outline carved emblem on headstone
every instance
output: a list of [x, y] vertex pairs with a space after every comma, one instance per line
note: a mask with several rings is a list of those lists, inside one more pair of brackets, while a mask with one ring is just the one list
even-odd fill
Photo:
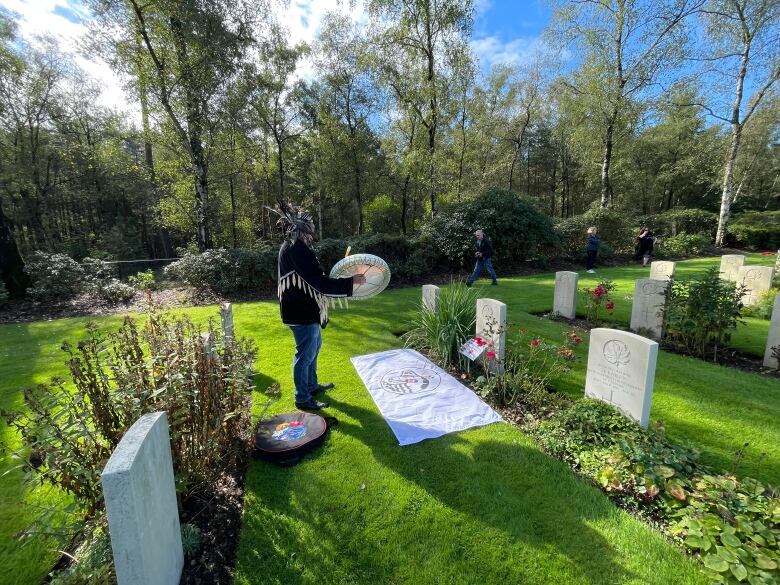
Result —
[[619, 367], [624, 366], [630, 363], [630, 351], [628, 347], [624, 342], [617, 340], [608, 340], [603, 347], [603, 355], [606, 361], [611, 364]]

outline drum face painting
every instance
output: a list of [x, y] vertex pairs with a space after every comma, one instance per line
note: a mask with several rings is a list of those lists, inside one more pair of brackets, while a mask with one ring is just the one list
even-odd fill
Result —
[[370, 298], [379, 294], [386, 288], [390, 280], [390, 270], [386, 262], [377, 256], [370, 254], [355, 254], [344, 258], [335, 264], [330, 273], [330, 278], [342, 278], [349, 277], [362, 273], [366, 278], [366, 283], [355, 287], [353, 293], [352, 300], [361, 300]]

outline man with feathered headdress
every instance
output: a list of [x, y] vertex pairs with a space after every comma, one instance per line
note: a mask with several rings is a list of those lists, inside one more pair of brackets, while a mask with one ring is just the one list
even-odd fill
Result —
[[326, 276], [312, 248], [315, 235], [315, 227], [311, 214], [299, 207], [279, 201], [277, 208], [273, 210], [279, 217], [277, 224], [282, 230], [285, 238], [280, 248], [278, 260], [278, 292], [282, 322], [289, 326], [294, 336], [296, 349], [293, 364], [293, 374], [295, 386], [295, 404], [299, 409], [316, 410], [327, 407], [327, 403], [316, 400], [314, 395], [331, 388], [333, 384], [319, 385], [317, 375], [317, 359], [322, 343], [321, 329], [328, 324], [328, 309], [335, 301], [352, 296], [354, 286], [365, 283], [365, 276], [359, 275], [348, 278], [333, 279]]

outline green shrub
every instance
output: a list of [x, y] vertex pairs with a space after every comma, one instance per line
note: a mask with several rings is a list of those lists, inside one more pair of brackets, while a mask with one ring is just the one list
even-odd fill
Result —
[[399, 204], [393, 200], [391, 196], [387, 195], [379, 195], [365, 205], [364, 210], [364, 219], [366, 231], [370, 233], [397, 234], [401, 233], [401, 208]]
[[609, 294], [617, 288], [613, 281], [606, 279], [600, 282], [592, 289], [586, 286], [579, 291], [584, 300], [586, 309], [586, 320], [593, 325], [597, 325], [601, 323], [602, 319], [602, 311], [606, 311], [607, 314], [611, 316], [614, 311], [614, 302]]
[[[477, 393], [501, 405], [512, 405], [519, 401], [526, 403], [549, 394], [548, 389], [549, 383], [571, 369], [571, 365], [575, 358], [574, 348], [583, 341], [576, 329], [572, 328], [564, 333], [563, 344], [553, 344], [531, 336], [526, 330], [521, 330], [513, 342], [507, 346], [503, 364], [505, 372], [495, 375], [488, 368], [483, 375], [478, 377], [474, 383]], [[547, 401], [554, 400], [548, 397]]]
[[442, 289], [437, 302], [437, 308], [435, 312], [422, 305], [412, 321], [413, 327], [404, 337], [407, 346], [428, 352], [441, 361], [446, 367], [458, 360], [460, 347], [472, 337], [476, 321], [476, 309], [477, 291], [460, 283], [454, 284]]
[[82, 266], [71, 257], [61, 253], [51, 253], [35, 251], [25, 266], [25, 271], [30, 277], [32, 286], [28, 289], [28, 293], [33, 297], [41, 300], [58, 299], [69, 299], [83, 291], [85, 284], [85, 272]]
[[207, 356], [200, 330], [186, 317], [172, 317], [152, 312], [140, 330], [133, 318], [127, 317], [119, 330], [104, 336], [94, 324], [87, 325], [85, 338], [74, 347], [65, 342], [62, 349], [69, 355], [70, 376], [74, 389], [60, 379], [24, 391], [24, 411], [2, 414], [7, 422], [22, 438], [23, 448], [14, 454], [28, 471], [28, 480], [33, 488], [49, 483], [72, 495], [78, 510], [87, 518], [94, 518], [103, 508], [100, 472], [125, 431], [144, 413], [162, 411], [168, 412], [173, 462], [178, 490], [186, 496], [213, 482], [223, 467], [234, 461], [245, 448], [250, 429], [250, 400], [253, 384], [250, 376], [255, 355], [252, 345], [244, 340], [223, 338], [219, 329], [211, 330], [215, 351]]
[[660, 252], [665, 255], [678, 257], [697, 256], [705, 252], [711, 243], [710, 237], [704, 235], [698, 234], [678, 233], [677, 235], [664, 238], [660, 240], [656, 248]]
[[560, 244], [551, 219], [531, 202], [510, 191], [494, 189], [485, 192], [473, 200], [447, 206], [423, 226], [422, 233], [430, 239], [434, 246], [456, 268], [474, 261], [475, 240], [472, 233], [480, 227], [494, 244], [494, 256], [497, 262], [511, 263], [541, 256], [553, 256], [557, 251]]
[[116, 577], [114, 571], [112, 548], [107, 528], [99, 527], [94, 530], [88, 530], [88, 537], [78, 548], [75, 552], [72, 564], [60, 573], [53, 576], [50, 582], [53, 585], [116, 585]]
[[277, 264], [278, 250], [268, 248], [258, 251], [246, 249], [221, 249], [207, 250], [201, 254], [187, 254], [180, 260], [164, 268], [166, 275], [184, 282], [200, 290], [210, 290], [220, 294], [227, 294], [244, 291], [273, 288], [277, 276]]
[[698, 555], [712, 583], [735, 584], [739, 582], [762, 583], [778, 583], [780, 559], [777, 546], [780, 541], [780, 491], [750, 478], [739, 479], [731, 474], [717, 474], [700, 463], [698, 452], [691, 448], [674, 444], [667, 439], [661, 427], [643, 429], [605, 403], [582, 398], [569, 407], [559, 411], [530, 430], [546, 451], [567, 462], [578, 472], [594, 481], [610, 494], [624, 502], [629, 498], [637, 505], [650, 508], [652, 516], [661, 516], [667, 528], [690, 552]]
[[742, 315], [767, 320], [771, 320], [775, 297], [780, 293], [780, 289], [776, 288], [772, 288], [761, 293], [758, 301], [756, 304], [749, 306], [742, 307]]
[[562, 243], [562, 253], [568, 257], [579, 259], [585, 256], [587, 229], [592, 226], [597, 227], [597, 233], [603, 242], [599, 252], [600, 256], [604, 259], [608, 258], [611, 254], [625, 255], [633, 252], [636, 242], [635, 237], [638, 233], [638, 219], [625, 212], [612, 209], [605, 209], [598, 206], [590, 209], [582, 215], [557, 220], [555, 227]]
[[0, 279], [0, 307], [3, 307], [8, 302], [9, 298], [9, 294], [4, 282]]
[[729, 240], [733, 245], [751, 248], [775, 250], [780, 249], [780, 211], [762, 211], [760, 212], [747, 212], [734, 217], [728, 228], [729, 234]]
[[646, 219], [645, 223], [656, 235], [663, 236], [667, 238], [683, 233], [707, 236], [711, 242], [715, 234], [718, 222], [718, 214], [705, 210], [693, 208], [674, 208]]
[[183, 551], [186, 557], [191, 557], [198, 553], [202, 546], [202, 531], [195, 525], [187, 523], [181, 526], [181, 536]]
[[153, 271], [149, 269], [135, 274], [128, 277], [128, 281], [131, 286], [137, 289], [150, 291], [157, 290], [158, 286]]
[[132, 286], [122, 282], [117, 279], [113, 278], [106, 281], [100, 282], [96, 285], [93, 291], [97, 296], [109, 304], [114, 305], [122, 303], [129, 303], [135, 296], [136, 290]]
[[703, 358], [717, 359], [718, 352], [726, 348], [737, 326], [742, 306], [741, 299], [744, 289], [731, 282], [720, 280], [717, 268], [711, 268], [701, 278], [686, 280], [672, 280], [669, 290], [669, 298], [664, 312], [665, 342], [678, 351]]

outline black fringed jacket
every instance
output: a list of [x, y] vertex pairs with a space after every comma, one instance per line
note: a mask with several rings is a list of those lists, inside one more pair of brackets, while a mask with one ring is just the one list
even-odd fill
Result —
[[286, 239], [280, 248], [278, 262], [278, 291], [282, 321], [289, 325], [301, 325], [318, 323], [324, 328], [328, 321], [328, 306], [334, 304], [336, 299], [351, 297], [353, 290], [353, 278], [332, 279], [325, 274], [313, 250], [299, 239], [294, 244]]

